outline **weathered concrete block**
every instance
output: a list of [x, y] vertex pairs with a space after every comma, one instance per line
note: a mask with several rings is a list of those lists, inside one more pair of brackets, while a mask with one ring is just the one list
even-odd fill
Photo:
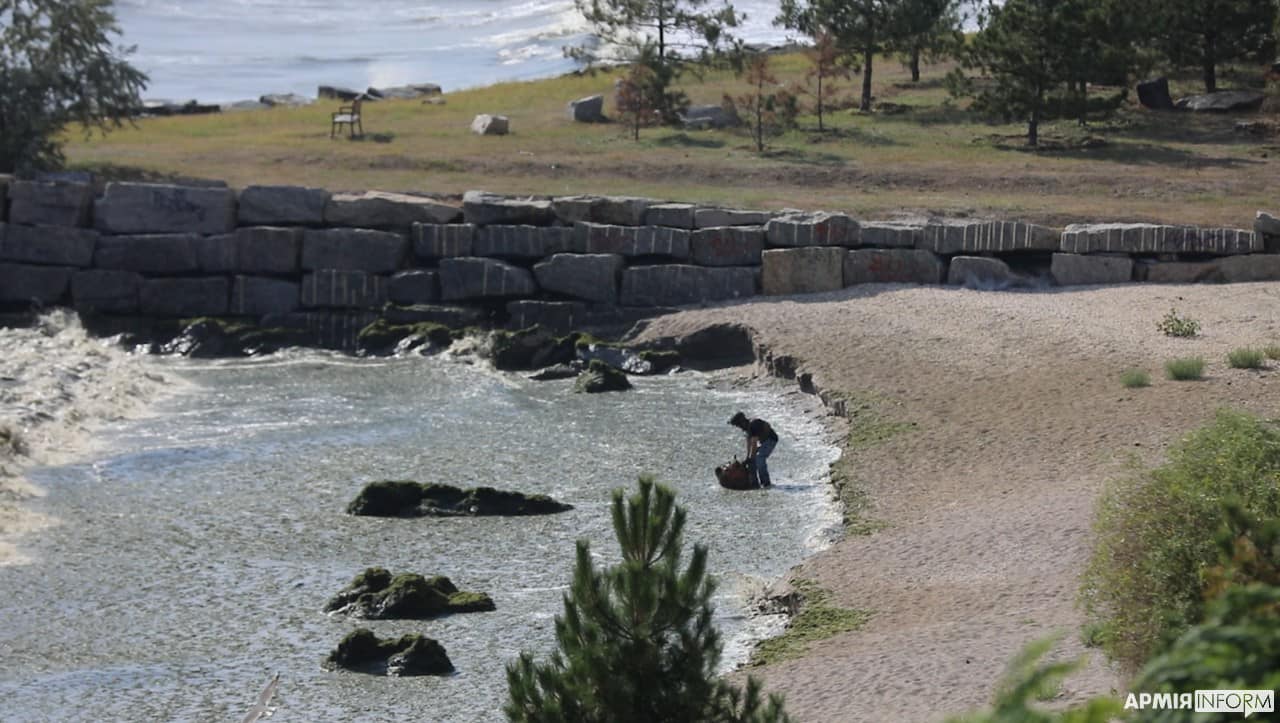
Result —
[[507, 303], [506, 307], [509, 317], [508, 327], [512, 329], [523, 329], [536, 325], [546, 328], [557, 334], [566, 334], [582, 327], [588, 316], [587, 306], [580, 302], [518, 300]]
[[84, 268], [91, 265], [99, 234], [92, 230], [61, 226], [29, 226], [13, 224], [0, 224], [0, 260], [7, 261], [47, 265], [68, 266]]
[[409, 248], [406, 237], [394, 233], [361, 229], [343, 228], [321, 230], [309, 229], [304, 232], [301, 259], [301, 268], [308, 271], [324, 269], [365, 271], [372, 273], [387, 273], [400, 269], [404, 262]]
[[616, 254], [555, 254], [545, 261], [534, 265], [533, 270], [538, 285], [544, 290], [591, 301], [613, 304], [617, 302], [620, 276], [624, 265], [623, 256]]
[[694, 213], [694, 220], [695, 228], [704, 228], [730, 226], [762, 226], [767, 224], [774, 215], [768, 212], [734, 209], [708, 208], [697, 208]]
[[238, 197], [238, 223], [243, 226], [276, 226], [301, 225], [318, 226], [323, 224], [325, 207], [331, 195], [328, 190], [295, 186], [273, 186], [253, 185], [242, 190]]
[[537, 200], [530, 198], [510, 198], [481, 191], [466, 191], [463, 200], [463, 210], [465, 222], [479, 226], [490, 225], [550, 225], [556, 220], [549, 200]]
[[460, 328], [481, 323], [486, 319], [485, 310], [472, 306], [433, 304], [416, 304], [409, 306], [387, 306], [383, 311], [383, 316], [391, 324], [412, 324], [426, 321], [443, 324], [452, 328]]
[[506, 135], [509, 131], [509, 120], [506, 116], [486, 114], [478, 114], [473, 120], [470, 127], [472, 133], [483, 136], [498, 135]]
[[690, 232], [683, 229], [647, 226], [638, 227], [579, 223], [574, 226], [574, 250], [585, 253], [621, 254], [628, 257], [647, 256], [662, 256], [680, 260], [690, 258]]
[[338, 308], [371, 309], [379, 308], [387, 301], [387, 281], [385, 277], [357, 270], [327, 270], [318, 270], [303, 276], [301, 290], [301, 305], [308, 308]]
[[888, 222], [861, 222], [859, 230], [861, 246], [872, 247], [899, 248], [915, 248], [921, 246], [924, 241], [924, 226], [915, 224]]
[[346, 350], [356, 349], [358, 333], [379, 318], [376, 313], [364, 311], [312, 311], [264, 315], [259, 324], [265, 328], [284, 328], [304, 330], [309, 333], [312, 343], [323, 348]]
[[950, 285], [981, 289], [997, 289], [1004, 288], [1015, 282], [1016, 278], [1008, 264], [998, 258], [963, 256], [957, 256], [952, 258], [948, 267], [946, 283]]
[[1254, 225], [1254, 229], [1255, 233], [1264, 235], [1280, 237], [1280, 219], [1269, 213], [1259, 210], [1256, 214]]
[[8, 221], [8, 192], [9, 186], [14, 180], [12, 176], [7, 174], [0, 174], [0, 223]]
[[236, 202], [234, 193], [226, 187], [186, 187], [173, 185], [113, 182], [107, 185], [103, 198], [97, 200], [94, 205], [94, 221], [97, 228], [103, 232], [117, 234], [136, 234], [190, 232], [205, 234], [218, 234], [233, 231], [236, 221]]
[[377, 191], [369, 191], [362, 194], [335, 194], [328, 200], [324, 210], [324, 220], [327, 225], [401, 231], [407, 232], [415, 223], [434, 224], [449, 224], [461, 219], [462, 209], [425, 197]]
[[145, 280], [139, 291], [139, 311], [145, 315], [165, 317], [214, 316], [228, 314], [228, 281], [223, 277], [200, 277], [196, 278], [157, 278]]
[[90, 185], [81, 183], [28, 181], [14, 180], [9, 184], [8, 191], [9, 206], [7, 217], [8, 222], [17, 224], [78, 227], [88, 226], [93, 205], [93, 190]]
[[538, 290], [531, 271], [496, 260], [483, 258], [450, 258], [441, 260], [439, 267], [442, 299], [449, 301], [454, 300], [527, 296], [534, 294]]
[[835, 247], [805, 246], [797, 248], [771, 249], [762, 252], [762, 290], [765, 295], [784, 295], [814, 293], [843, 289], [843, 266], [847, 249]]
[[597, 94], [575, 100], [568, 103], [567, 112], [569, 119], [576, 122], [593, 123], [603, 122], [607, 120], [603, 112], [604, 96]]
[[1119, 256], [1105, 256], [1097, 255], [1091, 256], [1063, 253], [1053, 253], [1051, 265], [1051, 274], [1056, 285], [1075, 285], [1121, 283], [1130, 281], [1132, 277], [1133, 262], [1131, 258]]
[[623, 306], [676, 306], [751, 297], [756, 292], [756, 270], [748, 267], [711, 267], [676, 264], [630, 267], [623, 271], [620, 299]]
[[60, 267], [0, 263], [0, 303], [34, 303], [47, 305], [59, 303], [68, 290], [71, 277], [75, 269]]
[[294, 274], [300, 270], [300, 254], [305, 232], [299, 228], [261, 227], [244, 227], [237, 230], [235, 236], [236, 269], [249, 274]]
[[566, 225], [573, 225], [574, 223], [593, 220], [593, 209], [603, 201], [603, 197], [590, 195], [579, 195], [577, 196], [559, 197], [551, 199], [550, 206], [557, 221]]
[[765, 227], [720, 227], [700, 229], [692, 233], [690, 241], [691, 258], [696, 264], [708, 266], [733, 266], [760, 265], [765, 239]]
[[650, 199], [641, 197], [604, 197], [592, 209], [592, 221], [603, 224], [631, 226], [639, 226], [645, 223], [646, 209], [654, 202]]
[[1223, 281], [1230, 283], [1260, 281], [1271, 281], [1280, 280], [1280, 255], [1272, 254], [1251, 254], [1233, 256], [1222, 259], [1219, 263], [1221, 277]]
[[238, 259], [237, 238], [236, 233], [197, 237], [194, 241], [198, 268], [201, 272], [210, 273], [227, 273], [236, 271], [238, 266]]
[[128, 314], [136, 312], [138, 308], [140, 288], [144, 282], [144, 277], [136, 272], [92, 269], [78, 272], [73, 275], [71, 281], [71, 293], [73, 305], [78, 309], [112, 313]]
[[938, 221], [930, 221], [925, 227], [918, 247], [941, 254], [970, 254], [982, 252], [1050, 252], [1058, 250], [1061, 235], [1056, 229], [1013, 221], [970, 221], [949, 219]]
[[495, 225], [482, 227], [476, 230], [471, 255], [479, 257], [491, 257], [511, 259], [539, 259], [558, 253], [574, 251], [574, 238], [573, 229], [566, 227], [542, 227], [526, 225], [516, 226]]
[[105, 236], [98, 239], [93, 264], [96, 268], [132, 271], [148, 274], [174, 274], [191, 272], [199, 270], [199, 259], [197, 253], [197, 244], [199, 237], [195, 234], [154, 234], [130, 236]]
[[431, 260], [442, 258], [473, 256], [473, 249], [476, 227], [472, 224], [454, 224], [446, 225], [424, 224], [415, 224], [413, 228], [414, 253], [420, 259]]
[[438, 301], [440, 297], [439, 275], [436, 270], [416, 269], [395, 273], [390, 279], [388, 286], [388, 299], [392, 304], [408, 305], [428, 303]]
[[843, 269], [843, 281], [845, 286], [867, 283], [896, 283], [941, 284], [946, 272], [946, 263], [937, 255], [930, 251], [915, 249], [856, 249], [847, 252]]
[[767, 225], [767, 241], [770, 246], [787, 247], [814, 246], [858, 246], [860, 237], [858, 222], [842, 214], [793, 212], [771, 219]]
[[644, 224], [654, 226], [664, 226], [685, 229], [695, 229], [695, 206], [691, 204], [677, 203], [651, 204], [646, 210]]
[[1066, 227], [1061, 236], [1060, 249], [1065, 253], [1187, 253], [1225, 255], [1254, 253], [1264, 249], [1255, 232], [1240, 229], [1204, 228], [1193, 226], [1171, 226], [1147, 224], [1074, 224]]
[[293, 281], [253, 276], [238, 275], [234, 278], [229, 304], [230, 314], [253, 316], [258, 316], [271, 313], [288, 313], [300, 307], [300, 284]]
[[1134, 262], [1134, 280], [1155, 283], [1184, 283], [1217, 282], [1223, 281], [1219, 260], [1196, 262], [1164, 261], [1153, 261], [1142, 260]]

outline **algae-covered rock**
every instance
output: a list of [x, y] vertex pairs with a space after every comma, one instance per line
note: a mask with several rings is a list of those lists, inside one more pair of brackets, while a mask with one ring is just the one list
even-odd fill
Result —
[[497, 331], [491, 336], [489, 358], [496, 369], [507, 371], [536, 369], [557, 364], [568, 363], [574, 359], [574, 346], [578, 336], [573, 334], [559, 338], [544, 327], [536, 325], [517, 331]]
[[359, 672], [392, 676], [445, 675], [453, 672], [454, 668], [444, 648], [438, 641], [416, 634], [405, 635], [396, 640], [378, 638], [371, 630], [360, 628], [347, 635], [331, 653], [326, 660], [327, 667], [338, 667]]
[[575, 392], [596, 393], [612, 391], [624, 391], [632, 388], [632, 386], [624, 373], [599, 359], [592, 359], [587, 368], [577, 379], [575, 386]]
[[569, 364], [557, 364], [542, 369], [528, 377], [530, 380], [539, 381], [547, 381], [574, 378], [580, 373], [581, 369]]
[[272, 353], [289, 347], [310, 345], [311, 340], [304, 330], [283, 328], [265, 328], [241, 321], [214, 317], [200, 317], [184, 322], [178, 335], [160, 347], [160, 353], [175, 354], [195, 358], [241, 357]]
[[371, 619], [428, 619], [452, 613], [490, 611], [495, 609], [492, 599], [485, 593], [459, 591], [449, 578], [442, 576], [425, 577], [414, 573], [404, 573], [393, 576], [385, 569], [376, 567], [367, 569], [356, 576], [350, 584], [329, 601], [325, 608], [327, 612], [338, 612]]
[[467, 489], [441, 484], [421, 484], [410, 481], [381, 481], [368, 484], [348, 506], [347, 511], [353, 515], [393, 517], [444, 516], [514, 516], [548, 514], [572, 509], [572, 505], [559, 502], [545, 495], [533, 495], [484, 487]]
[[364, 354], [381, 355], [401, 353], [426, 346], [428, 351], [437, 351], [448, 348], [454, 340], [454, 332], [446, 326], [432, 322], [422, 322], [406, 324], [394, 324], [384, 319], [380, 318], [360, 331], [357, 337], [357, 349]]
[[665, 373], [678, 366], [680, 362], [680, 356], [679, 352], [672, 350], [643, 350], [638, 355], [639, 359], [650, 364], [650, 373], [655, 374], [660, 374]]

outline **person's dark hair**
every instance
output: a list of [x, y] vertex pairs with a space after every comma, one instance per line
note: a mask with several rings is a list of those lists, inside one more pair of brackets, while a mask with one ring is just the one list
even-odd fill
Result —
[[743, 412], [739, 411], [729, 420], [729, 424], [741, 428], [746, 429], [749, 425], [749, 419]]

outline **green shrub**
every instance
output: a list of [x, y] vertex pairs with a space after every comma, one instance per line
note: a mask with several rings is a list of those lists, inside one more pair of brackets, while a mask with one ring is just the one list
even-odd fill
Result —
[[1204, 611], [1203, 576], [1219, 557], [1215, 536], [1230, 520], [1224, 501], [1235, 500], [1247, 514], [1267, 519], [1280, 515], [1280, 430], [1272, 423], [1244, 414], [1220, 411], [1211, 424], [1189, 435], [1172, 449], [1166, 465], [1111, 482], [1099, 500], [1095, 523], [1095, 544], [1080, 593], [1090, 622], [1098, 626], [1097, 638], [1108, 655], [1135, 670], [1181, 632], [1202, 620]]
[[1201, 326], [1198, 321], [1189, 317], [1180, 315], [1174, 307], [1170, 310], [1157, 325], [1158, 330], [1168, 336], [1177, 337], [1193, 337], [1199, 334]]
[[1259, 349], [1245, 348], [1239, 348], [1229, 352], [1228, 357], [1229, 364], [1232, 368], [1243, 369], [1257, 369], [1262, 367], [1266, 356], [1264, 351]]
[[1271, 344], [1266, 346], [1263, 351], [1268, 358], [1274, 360], [1280, 360], [1280, 344]]
[[1134, 368], [1124, 371], [1121, 376], [1121, 382], [1124, 387], [1129, 388], [1140, 388], [1150, 386], [1150, 375], [1146, 370]]
[[1187, 357], [1168, 360], [1164, 366], [1166, 375], [1169, 379], [1178, 381], [1195, 380], [1201, 380], [1206, 363], [1201, 357]]

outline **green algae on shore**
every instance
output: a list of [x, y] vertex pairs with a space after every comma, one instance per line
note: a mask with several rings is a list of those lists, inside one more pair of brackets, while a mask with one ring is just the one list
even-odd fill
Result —
[[846, 632], [857, 630], [871, 617], [870, 611], [834, 606], [829, 602], [831, 594], [812, 580], [800, 579], [792, 582], [798, 598], [798, 609], [793, 613], [785, 631], [781, 635], [761, 641], [753, 651], [748, 666], [762, 666], [797, 658], [807, 652], [810, 644]]

